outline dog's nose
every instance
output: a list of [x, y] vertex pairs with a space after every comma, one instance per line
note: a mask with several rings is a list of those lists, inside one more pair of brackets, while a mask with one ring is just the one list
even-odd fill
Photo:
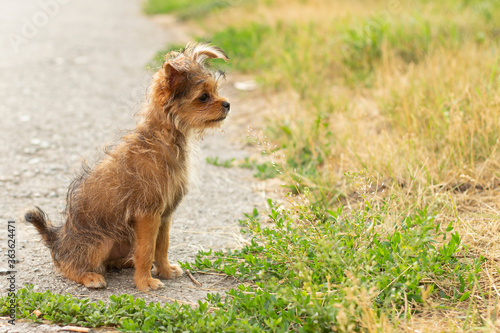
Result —
[[222, 107], [226, 110], [224, 111], [229, 112], [230, 108], [230, 103], [226, 101], [224, 101], [223, 103], [222, 101]]

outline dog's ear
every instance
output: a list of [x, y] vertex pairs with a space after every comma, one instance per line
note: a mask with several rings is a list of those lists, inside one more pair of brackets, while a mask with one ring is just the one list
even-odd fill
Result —
[[174, 88], [184, 81], [185, 74], [186, 68], [180, 61], [172, 60], [168, 60], [164, 63], [163, 68], [164, 72], [169, 88], [173, 89]]
[[222, 59], [227, 62], [229, 58], [227, 56], [223, 50], [219, 48], [208, 43], [189, 43], [186, 47], [183, 52], [184, 55], [192, 60], [201, 64], [208, 58], [214, 59], [218, 58]]

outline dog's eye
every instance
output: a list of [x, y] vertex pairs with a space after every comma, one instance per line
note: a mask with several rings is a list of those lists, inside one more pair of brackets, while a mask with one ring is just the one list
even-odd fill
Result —
[[199, 99], [201, 102], [205, 102], [208, 101], [209, 97], [210, 96], [206, 93], [205, 93], [199, 97]]

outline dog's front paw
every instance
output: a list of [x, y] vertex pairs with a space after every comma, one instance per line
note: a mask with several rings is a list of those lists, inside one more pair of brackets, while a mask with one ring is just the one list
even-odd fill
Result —
[[165, 285], [158, 279], [150, 278], [146, 278], [144, 279], [137, 279], [136, 278], [135, 283], [137, 287], [140, 291], [146, 291], [150, 289], [152, 290], [156, 290], [161, 288]]
[[99, 274], [92, 272], [88, 272], [82, 277], [80, 282], [90, 289], [96, 289], [105, 288], [107, 284], [103, 276]]
[[178, 277], [182, 275], [183, 274], [183, 270], [181, 269], [179, 265], [172, 265], [158, 267], [156, 270], [156, 273], [159, 277], [167, 279]]

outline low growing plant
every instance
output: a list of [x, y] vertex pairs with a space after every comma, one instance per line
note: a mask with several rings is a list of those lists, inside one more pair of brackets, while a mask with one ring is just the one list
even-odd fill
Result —
[[[363, 205], [358, 209], [347, 212], [341, 207], [335, 211], [320, 211], [309, 205], [306, 199], [294, 198], [291, 202], [291, 208], [286, 208], [269, 201], [270, 209], [266, 222], [256, 210], [245, 217], [245, 230], [252, 240], [247, 246], [235, 251], [199, 252], [194, 263], [184, 263], [182, 268], [201, 272], [214, 271], [238, 278], [245, 283], [223, 295], [210, 294], [195, 307], [176, 304], [148, 304], [129, 295], [112, 296], [108, 302], [93, 303], [67, 295], [63, 296], [50, 293], [35, 293], [31, 287], [20, 290], [17, 295], [19, 317], [92, 327], [105, 325], [118, 327], [126, 331], [176, 332], [180, 331], [207, 332], [270, 331], [283, 332], [294, 330], [309, 332], [332, 331], [375, 331], [383, 327], [387, 329], [396, 327], [399, 321], [430, 299], [437, 303], [456, 304], [470, 297], [482, 259], [463, 259], [459, 254], [465, 249], [451, 224], [443, 228], [425, 208], [388, 223], [388, 203]], [[0, 313], [8, 311], [3, 297]], [[35, 310], [40, 311], [41, 316], [36, 318]]]

